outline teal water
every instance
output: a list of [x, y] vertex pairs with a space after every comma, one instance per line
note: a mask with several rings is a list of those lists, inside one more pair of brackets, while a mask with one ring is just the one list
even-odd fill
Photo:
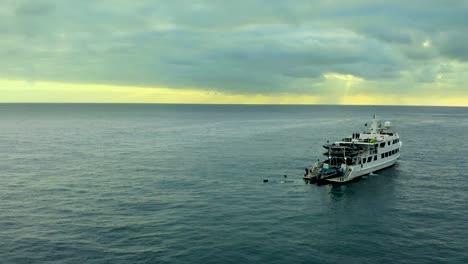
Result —
[[[443, 107], [292, 106], [190, 105], [51, 104], [0, 104], [0, 263], [468, 263], [468, 172], [468, 109]], [[321, 156], [326, 140], [336, 140], [362, 129], [374, 111], [385, 120], [391, 120], [403, 143], [401, 158], [396, 166], [369, 176], [345, 186], [319, 186], [307, 184], [302, 180], [303, 168]]]

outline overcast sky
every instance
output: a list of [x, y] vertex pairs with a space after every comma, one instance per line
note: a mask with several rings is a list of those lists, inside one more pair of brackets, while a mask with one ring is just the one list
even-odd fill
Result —
[[165, 88], [175, 92], [187, 90], [246, 96], [315, 96], [327, 103], [346, 103], [339, 97], [351, 95], [416, 98], [422, 96], [454, 98], [467, 98], [468, 66], [468, 1], [371, 1], [361, 0], [347, 1], [263, 0], [211, 1], [183, 0], [154, 1], [116, 1], [57, 1], [45, 0], [17, 1], [3, 0], [0, 9], [0, 79], [22, 81], [30, 83], [47, 82], [80, 85], [104, 85], [120, 87]]

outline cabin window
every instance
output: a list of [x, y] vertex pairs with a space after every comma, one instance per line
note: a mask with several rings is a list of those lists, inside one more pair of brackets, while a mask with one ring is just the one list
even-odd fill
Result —
[[385, 147], [385, 143], [384, 142], [380, 144], [380, 147], [383, 148]]
[[390, 141], [388, 141], [388, 145], [390, 145]]
[[377, 159], [377, 155], [374, 156], [374, 161], [378, 160]]
[[388, 152], [386, 152], [385, 155], [385, 157], [388, 157]]
[[372, 161], [372, 157], [368, 157], [367, 162], [371, 162]]
[[364, 158], [362, 161], [362, 163], [366, 163], [366, 159]]
[[381, 156], [382, 160], [384, 157], [384, 153], [382, 153]]

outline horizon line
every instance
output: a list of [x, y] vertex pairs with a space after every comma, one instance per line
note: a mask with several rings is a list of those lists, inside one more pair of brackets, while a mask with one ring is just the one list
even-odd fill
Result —
[[240, 105], [249, 106], [351, 106], [374, 107], [381, 106], [388, 107], [436, 107], [453, 107], [464, 108], [468, 107], [468, 105], [423, 105], [411, 104], [393, 105], [389, 104], [389, 105], [384, 104], [378, 105], [352, 104], [268, 104], [234, 103], [161, 103], [153, 102], [155, 103], [147, 102], [0, 102], [0, 104], [94, 104], [117, 105], [209, 105], [230, 106], [228, 105], [237, 106], [242, 106]]

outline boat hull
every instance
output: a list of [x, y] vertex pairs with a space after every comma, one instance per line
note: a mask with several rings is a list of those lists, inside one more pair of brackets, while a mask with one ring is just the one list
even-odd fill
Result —
[[327, 182], [332, 183], [345, 183], [350, 182], [359, 178], [365, 175], [385, 169], [391, 167], [395, 165], [399, 155], [393, 159], [390, 160], [380, 164], [367, 168], [362, 168], [362, 169], [355, 165], [351, 172], [348, 176], [349, 177], [337, 177], [325, 179], [323, 179]]

